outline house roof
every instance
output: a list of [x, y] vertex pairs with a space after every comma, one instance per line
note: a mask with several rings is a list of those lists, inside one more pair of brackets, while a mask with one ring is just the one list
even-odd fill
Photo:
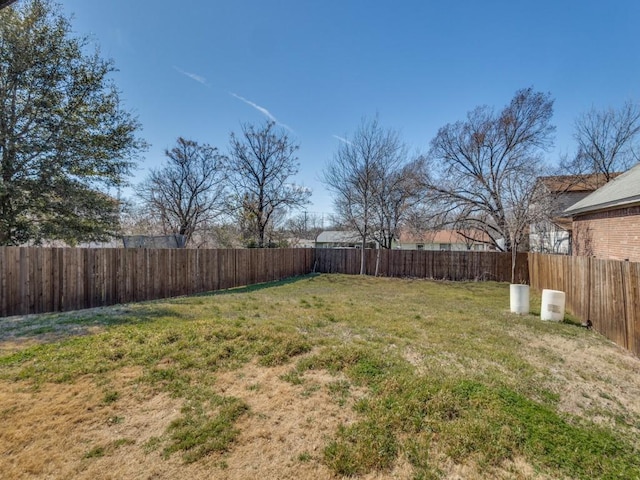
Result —
[[565, 210], [564, 213], [573, 216], [598, 210], [616, 208], [620, 208], [634, 204], [640, 203], [640, 163], [626, 172], [620, 175], [611, 181]]
[[555, 221], [564, 215], [564, 211], [576, 203], [582, 200], [595, 191], [594, 189], [589, 191], [570, 191], [562, 193], [555, 193], [553, 198], [552, 215]]
[[[456, 230], [439, 230], [435, 231], [429, 231], [418, 233], [418, 234], [405, 231], [401, 232], [399, 240], [400, 243], [417, 243], [440, 244], [464, 244], [470, 242], [463, 235]], [[489, 242], [490, 240], [488, 236], [483, 231], [472, 229], [474, 230], [466, 230], [464, 233], [469, 237], [473, 238], [475, 242]]]
[[317, 236], [316, 241], [318, 243], [352, 243], [361, 241], [360, 235], [355, 231], [323, 231]]
[[[607, 178], [601, 172], [596, 174], [574, 175], [548, 176], [539, 177], [538, 181], [545, 185], [548, 190], [553, 193], [576, 192], [593, 192], [607, 183]], [[614, 178], [620, 175], [620, 172], [610, 173], [610, 177]]]

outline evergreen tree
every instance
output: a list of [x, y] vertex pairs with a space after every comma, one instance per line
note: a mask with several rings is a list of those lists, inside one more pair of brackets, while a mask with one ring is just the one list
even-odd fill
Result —
[[118, 223], [118, 201], [107, 194], [110, 188], [121, 186], [145, 143], [135, 135], [140, 126], [136, 119], [122, 107], [118, 92], [108, 75], [114, 71], [113, 62], [101, 59], [98, 52], [89, 53], [89, 38], [72, 36], [70, 21], [60, 13], [58, 6], [47, 0], [31, 0], [0, 10], [0, 245], [13, 245], [57, 239], [73, 244], [80, 241], [103, 240], [116, 232]]

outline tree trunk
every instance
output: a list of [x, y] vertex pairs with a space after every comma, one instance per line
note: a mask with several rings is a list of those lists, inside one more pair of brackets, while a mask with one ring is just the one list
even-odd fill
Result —
[[517, 245], [514, 245], [514, 242], [511, 242], [511, 284], [516, 283], [516, 271], [517, 251]]

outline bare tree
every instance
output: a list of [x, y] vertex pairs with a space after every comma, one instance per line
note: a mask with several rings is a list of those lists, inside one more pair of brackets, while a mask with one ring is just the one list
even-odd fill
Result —
[[543, 190], [537, 187], [535, 179], [539, 173], [535, 164], [525, 166], [518, 174], [506, 177], [503, 187], [503, 193], [505, 212], [505, 218], [509, 239], [512, 263], [511, 264], [511, 282], [515, 282], [516, 276], [515, 272], [517, 256], [520, 247], [528, 238], [527, 232], [531, 225], [539, 223], [549, 218], [548, 208], [544, 208], [547, 198]]
[[156, 170], [152, 170], [145, 182], [141, 185], [138, 194], [149, 212], [161, 221], [165, 233], [175, 233], [185, 236], [185, 244], [189, 244], [195, 232], [201, 227], [209, 224], [223, 212], [226, 180], [226, 176], [221, 157], [215, 147], [179, 137], [174, 148], [164, 151], [167, 158], [165, 166]]
[[421, 157], [407, 163], [403, 163], [406, 153], [401, 149], [395, 157], [389, 158], [390, 162], [383, 162], [380, 168], [378, 182], [374, 197], [375, 225], [372, 235], [382, 248], [391, 249], [394, 241], [399, 237], [400, 230], [412, 215], [416, 215], [417, 208], [425, 198], [425, 183], [424, 179], [425, 165], [425, 160]]
[[517, 92], [509, 104], [497, 114], [489, 107], [479, 107], [468, 113], [466, 120], [447, 125], [441, 128], [431, 143], [430, 157], [432, 173], [428, 183], [433, 196], [448, 208], [448, 213], [464, 223], [467, 228], [472, 227], [482, 231], [488, 236], [492, 245], [499, 250], [508, 251], [516, 250], [524, 237], [529, 211], [521, 207], [529, 203], [534, 193], [535, 180], [543, 168], [542, 154], [552, 145], [552, 138], [555, 128], [550, 123], [553, 111], [553, 101], [550, 96], [528, 88]]
[[311, 193], [307, 188], [293, 184], [291, 178], [298, 173], [298, 159], [295, 153], [300, 147], [293, 143], [283, 131], [277, 129], [275, 122], [268, 122], [259, 129], [251, 125], [243, 125], [241, 135], [231, 134], [230, 149], [228, 160], [230, 174], [235, 192], [232, 202], [234, 209], [242, 214], [243, 221], [247, 222], [247, 231], [251, 231], [255, 237], [255, 242], [259, 248], [265, 247], [265, 234], [269, 232], [274, 220], [278, 214], [293, 208], [304, 206], [308, 203]]
[[421, 162], [406, 163], [406, 148], [395, 131], [383, 129], [376, 118], [372, 120], [364, 119], [352, 137], [342, 142], [330, 163], [324, 171], [322, 179], [334, 196], [334, 207], [341, 224], [358, 232], [362, 248], [360, 273], [365, 274], [365, 248], [372, 239], [389, 248], [399, 225], [408, 212], [408, 206], [415, 196], [414, 181], [411, 177], [416, 171]]
[[360, 274], [365, 275], [365, 249], [371, 233], [374, 214], [374, 197], [377, 187], [376, 183], [380, 160], [385, 154], [386, 148], [384, 134], [376, 119], [371, 121], [363, 120], [360, 126], [351, 139], [342, 141], [333, 159], [324, 170], [322, 180], [330, 191], [334, 194], [334, 208], [339, 222], [357, 231], [359, 235], [361, 244], [361, 263]]
[[288, 219], [285, 224], [285, 228], [295, 239], [315, 240], [318, 235], [323, 229], [321, 216], [306, 211]]
[[614, 173], [626, 170], [638, 161], [637, 150], [637, 139], [640, 132], [640, 106], [628, 100], [618, 109], [597, 110], [593, 108], [576, 119], [574, 137], [577, 143], [578, 150], [574, 158], [564, 159], [561, 163], [561, 169], [566, 172], [575, 175], [599, 173], [603, 175], [606, 182], [610, 181]]
[[164, 230], [164, 227], [157, 215], [152, 214], [146, 204], [141, 203], [139, 198], [127, 199], [121, 202], [120, 223], [120, 235], [152, 235], [160, 233], [165, 234], [169, 233]]

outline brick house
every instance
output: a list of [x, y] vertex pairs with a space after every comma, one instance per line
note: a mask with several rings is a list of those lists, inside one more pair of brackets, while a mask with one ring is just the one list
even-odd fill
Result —
[[[603, 174], [589, 174], [582, 175], [543, 176], [537, 179], [536, 189], [543, 205], [535, 204], [534, 208], [541, 208], [548, 212], [548, 219], [530, 225], [529, 236], [530, 251], [537, 252], [559, 254], [571, 254], [572, 250], [571, 242], [572, 220], [563, 214], [565, 210], [586, 197], [608, 182]], [[617, 177], [620, 173], [613, 173], [612, 177]]]
[[565, 214], [572, 217], [573, 233], [573, 255], [592, 256], [605, 259], [627, 260], [640, 263], [640, 164], [639, 164], [565, 210]]

